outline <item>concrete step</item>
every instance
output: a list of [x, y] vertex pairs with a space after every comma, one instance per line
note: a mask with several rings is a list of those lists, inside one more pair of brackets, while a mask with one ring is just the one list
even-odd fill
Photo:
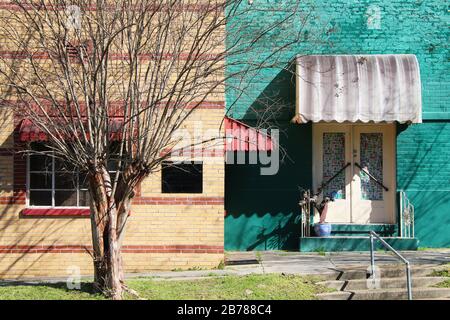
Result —
[[[366, 266], [344, 267], [335, 269], [336, 275], [336, 280], [348, 280], [367, 279], [370, 271], [370, 266], [368, 265]], [[377, 277], [384, 278], [395, 278], [406, 277], [406, 267], [402, 264], [398, 264], [396, 265], [376, 265], [380, 273]], [[426, 265], [415, 265], [411, 267], [411, 273], [413, 277], [422, 277], [427, 276], [433, 273], [433, 271], [447, 268], [446, 266]]]
[[[343, 291], [319, 294], [316, 296], [320, 300], [403, 300], [407, 299], [407, 294], [406, 289], [377, 289], [373, 290], [365, 290]], [[439, 299], [450, 298], [450, 288], [415, 288], [413, 291], [413, 299]]]
[[[358, 279], [354, 280], [345, 280], [323, 281], [318, 283], [318, 284], [341, 291], [366, 290], [370, 289], [371, 283], [366, 279]], [[391, 289], [395, 288], [402, 289], [406, 288], [406, 278], [381, 278], [379, 283], [375, 284], [381, 289]], [[447, 278], [441, 277], [414, 277], [412, 282], [413, 288], [418, 288], [429, 287], [437, 284], [442, 282]]]
[[414, 299], [417, 300], [441, 300], [439, 301], [446, 300], [450, 300], [450, 298], [430, 298], [426, 299]]

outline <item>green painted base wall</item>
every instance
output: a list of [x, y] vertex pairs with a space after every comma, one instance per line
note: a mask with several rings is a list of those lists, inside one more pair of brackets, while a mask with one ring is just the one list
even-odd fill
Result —
[[393, 237], [398, 236], [398, 224], [373, 224], [369, 225], [359, 224], [333, 224], [332, 229], [331, 236], [351, 236], [355, 237], [360, 236], [367, 236], [370, 231], [374, 231], [383, 237]]
[[225, 250], [297, 250], [299, 225], [298, 216], [299, 187], [310, 188], [312, 179], [311, 169], [312, 165], [312, 135], [311, 125], [300, 126], [289, 124], [281, 128], [280, 140], [290, 157], [281, 160], [280, 169], [277, 175], [271, 176], [260, 176], [260, 165], [226, 165], [225, 191], [225, 207], [227, 214], [225, 221]]
[[[302, 252], [327, 252], [350, 251], [370, 251], [370, 241], [368, 237], [363, 238], [361, 237], [343, 237], [335, 238], [331, 237], [325, 238], [312, 237], [308, 238], [303, 238], [299, 239], [300, 246], [299, 250]], [[419, 246], [419, 240], [416, 238], [412, 239], [386, 238], [385, 239], [395, 250], [416, 250]], [[375, 245], [375, 250], [383, 250], [385, 249], [380, 243], [376, 242]]]

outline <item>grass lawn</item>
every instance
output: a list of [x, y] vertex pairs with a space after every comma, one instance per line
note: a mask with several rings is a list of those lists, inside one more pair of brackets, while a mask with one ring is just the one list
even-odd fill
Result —
[[450, 288], [450, 278], [438, 284], [437, 287], [444, 288]]
[[448, 264], [447, 267], [447, 269], [442, 270], [433, 272], [432, 275], [433, 276], [444, 277], [448, 278], [446, 280], [436, 285], [437, 287], [446, 288], [450, 288], [450, 264]]
[[[283, 299], [306, 300], [314, 299], [316, 293], [325, 292], [330, 290], [315, 284], [315, 278], [300, 276], [266, 275], [250, 275], [240, 277], [236, 276], [216, 277], [198, 280], [166, 281], [168, 280], [157, 281], [150, 278], [143, 278], [131, 279], [127, 282], [130, 287], [138, 292], [142, 298], [152, 300], [181, 300], [190, 299], [199, 300], [218, 299], [222, 300], [233, 299], [249, 300], [254, 299]], [[83, 283], [80, 290], [68, 290], [65, 283], [47, 284], [0, 284], [0, 300], [14, 299], [47, 300], [70, 300], [103, 299], [102, 295], [94, 294], [90, 283]]]

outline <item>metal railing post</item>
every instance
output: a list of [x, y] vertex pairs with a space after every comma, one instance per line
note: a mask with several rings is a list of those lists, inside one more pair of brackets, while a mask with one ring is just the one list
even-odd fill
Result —
[[407, 260], [398, 252], [390, 245], [376, 233], [374, 231], [370, 231], [370, 240], [371, 252], [372, 278], [374, 275], [374, 269], [375, 271], [374, 264], [375, 264], [374, 257], [374, 239], [379, 240], [382, 245], [389, 250], [394, 253], [395, 256], [405, 264], [406, 268], [407, 291], [408, 296], [408, 300], [413, 300], [412, 293], [412, 288], [411, 269], [409, 261]]
[[406, 264], [406, 268], [407, 286], [408, 296], [408, 300], [413, 300], [412, 295], [412, 286], [411, 275], [411, 271], [409, 262], [407, 262]]
[[371, 275], [372, 279], [375, 279], [375, 265], [374, 248], [374, 238], [371, 232], [370, 237], [370, 246], [371, 264]]
[[403, 215], [404, 210], [403, 197], [403, 191], [400, 191], [399, 195], [399, 201], [400, 215], [399, 213], [400, 221], [400, 237], [402, 237], [404, 236], [404, 232]]

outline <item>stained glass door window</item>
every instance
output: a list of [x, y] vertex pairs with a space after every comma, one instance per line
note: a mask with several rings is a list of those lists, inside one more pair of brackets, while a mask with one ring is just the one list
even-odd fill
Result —
[[[326, 182], [342, 169], [345, 165], [345, 133], [334, 132], [336, 133], [323, 133], [323, 181]], [[335, 199], [345, 199], [345, 171], [343, 171], [327, 185], [323, 192], [325, 197], [331, 197]]]
[[[360, 156], [361, 166], [365, 171], [369, 173], [379, 181], [383, 181], [383, 133], [360, 133]], [[363, 170], [360, 171], [361, 187], [361, 196], [362, 200], [383, 200], [383, 189], [378, 183], [369, 177]]]

